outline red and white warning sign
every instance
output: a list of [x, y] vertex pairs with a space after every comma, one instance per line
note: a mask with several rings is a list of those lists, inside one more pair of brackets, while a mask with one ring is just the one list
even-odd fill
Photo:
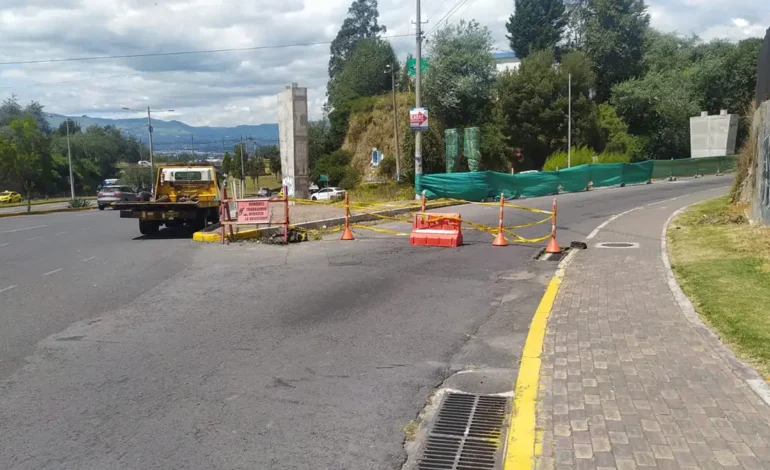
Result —
[[237, 219], [238, 223], [270, 223], [269, 199], [250, 199], [248, 200], [237, 200]]
[[414, 108], [410, 109], [410, 126], [412, 130], [420, 130], [420, 131], [428, 129], [428, 117], [429, 119], [428, 109], [424, 107]]

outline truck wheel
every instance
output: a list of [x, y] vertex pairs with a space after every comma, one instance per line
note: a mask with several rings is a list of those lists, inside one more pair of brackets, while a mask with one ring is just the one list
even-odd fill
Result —
[[104, 210], [104, 206], [102, 205], [98, 205], [98, 209], [102, 211]]
[[139, 220], [139, 230], [142, 235], [149, 235], [154, 234], [158, 232], [160, 227], [160, 224], [154, 221], [145, 221]]

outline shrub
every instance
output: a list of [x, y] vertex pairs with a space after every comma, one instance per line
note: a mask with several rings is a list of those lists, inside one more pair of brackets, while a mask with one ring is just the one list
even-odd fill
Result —
[[[627, 155], [622, 153], [606, 152], [599, 154], [587, 147], [572, 148], [571, 165], [575, 166], [594, 163], [593, 158], [594, 156], [598, 157], [598, 163], [628, 163], [631, 158]], [[568, 164], [568, 156], [566, 151], [561, 151], [553, 154], [547, 158], [542, 171], [555, 171], [559, 169], [567, 168]]]
[[396, 159], [390, 156], [387, 156], [382, 160], [378, 166], [378, 172], [381, 177], [388, 179], [395, 179], [396, 173]]
[[83, 198], [76, 198], [69, 201], [68, 206], [70, 208], [83, 208], [88, 207], [91, 205], [91, 201], [87, 199]]
[[360, 173], [354, 168], [349, 166], [345, 169], [344, 174], [339, 184], [342, 189], [349, 190], [356, 188], [359, 183], [361, 179]]

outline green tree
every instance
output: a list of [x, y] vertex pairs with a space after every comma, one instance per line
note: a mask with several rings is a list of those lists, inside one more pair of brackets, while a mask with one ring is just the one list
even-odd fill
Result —
[[331, 45], [331, 53], [328, 70], [331, 83], [343, 69], [345, 64], [350, 57], [358, 41], [363, 39], [372, 38], [386, 31], [386, 26], [380, 26], [378, 22], [379, 16], [377, 0], [354, 0], [348, 11], [348, 16], [344, 21], [337, 35]]
[[309, 123], [308, 132], [308, 164], [310, 169], [312, 170], [322, 156], [333, 150], [330, 144], [330, 130], [328, 120], [323, 119], [321, 120]]
[[489, 29], [481, 26], [476, 21], [466, 22], [462, 21], [457, 25], [451, 25], [438, 30], [430, 46], [431, 66], [425, 77], [424, 97], [434, 116], [438, 118], [449, 128], [470, 125], [479, 125], [487, 118], [491, 105], [496, 71], [492, 54], [493, 40]]
[[33, 189], [45, 190], [51, 178], [51, 163], [50, 140], [41, 130], [38, 123], [33, 116], [28, 115], [10, 122], [10, 139], [3, 138], [4, 142], [0, 144], [0, 180], [17, 180], [21, 185], [28, 201], [27, 212], [31, 212], [31, 197]]
[[700, 40], [695, 36], [687, 37], [682, 37], [674, 33], [663, 33], [652, 28], [648, 28], [645, 34], [645, 41], [643, 59], [643, 68], [645, 72], [663, 72], [671, 70], [680, 70], [690, 67], [697, 59], [697, 55], [703, 55], [697, 52], [698, 46]]
[[232, 168], [233, 162], [231, 155], [229, 151], [225, 151], [223, 158], [222, 165], [221, 170], [222, 168], [222, 172], [225, 176], [229, 176], [232, 172]]
[[628, 125], [631, 133], [641, 137], [644, 147], [644, 154], [652, 158], [661, 159], [690, 157], [689, 117], [699, 115], [699, 107], [696, 97], [691, 70], [672, 70], [664, 72], [652, 72], [641, 78], [636, 78], [617, 85], [613, 88], [611, 102], [618, 114]]
[[634, 77], [641, 75], [643, 71], [643, 61], [644, 41], [650, 18], [646, 11], [644, 0], [589, 0], [586, 16], [585, 51], [593, 63], [597, 79], [596, 94], [598, 101], [603, 102], [608, 100], [613, 86]]
[[565, 0], [565, 6], [567, 21], [567, 25], [565, 31], [563, 48], [567, 51], [571, 51], [582, 50], [585, 44], [586, 22], [589, 0]]
[[565, 8], [564, 0], [515, 0], [515, 13], [511, 15], [506, 27], [511, 48], [520, 59], [526, 58], [533, 51], [554, 49], [561, 40], [568, 20]]
[[[73, 120], [67, 117], [58, 127], [55, 133], [58, 136], [65, 136], [83, 132], [81, 126], [78, 122]], [[67, 125], [69, 125], [69, 132], [67, 129]]]
[[390, 75], [385, 73], [386, 65], [395, 65], [397, 74], [399, 65], [392, 47], [387, 41], [377, 38], [371, 38], [358, 41], [352, 53], [339, 74], [329, 85], [329, 102], [334, 109], [338, 108], [359, 97], [378, 95], [391, 89]]
[[120, 183], [130, 186], [139, 190], [149, 190], [152, 184], [153, 177], [151, 169], [147, 167], [135, 165], [131, 165], [123, 170], [119, 179]]
[[590, 62], [584, 54], [577, 52], [565, 54], [560, 67], [554, 67], [554, 51], [539, 51], [522, 61], [518, 71], [501, 74], [498, 84], [500, 98], [497, 105], [505, 120], [505, 132], [512, 146], [521, 149], [525, 160], [523, 167], [529, 169], [541, 169], [547, 156], [558, 150], [566, 150], [568, 117], [568, 75], [572, 75], [573, 146], [587, 145], [595, 148], [599, 142], [598, 119], [596, 106], [588, 96], [595, 81]]
[[752, 38], [741, 41], [736, 44], [715, 42], [699, 49], [703, 54], [703, 59], [698, 65], [695, 74], [695, 91], [702, 109], [714, 114], [718, 113], [721, 109], [725, 109], [732, 113], [742, 114], [754, 98], [757, 76], [758, 61], [762, 44], [762, 40], [758, 38]]

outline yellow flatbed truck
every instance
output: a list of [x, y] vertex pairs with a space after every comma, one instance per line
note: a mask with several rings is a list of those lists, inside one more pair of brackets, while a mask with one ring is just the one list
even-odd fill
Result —
[[219, 222], [219, 209], [222, 198], [222, 179], [213, 165], [206, 165], [183, 163], [159, 164], [154, 187], [153, 200], [149, 202], [116, 202], [111, 206], [120, 211], [120, 218], [139, 218], [139, 232], [144, 235], [156, 233], [162, 225], [169, 227], [188, 225], [199, 231], [210, 224]]

